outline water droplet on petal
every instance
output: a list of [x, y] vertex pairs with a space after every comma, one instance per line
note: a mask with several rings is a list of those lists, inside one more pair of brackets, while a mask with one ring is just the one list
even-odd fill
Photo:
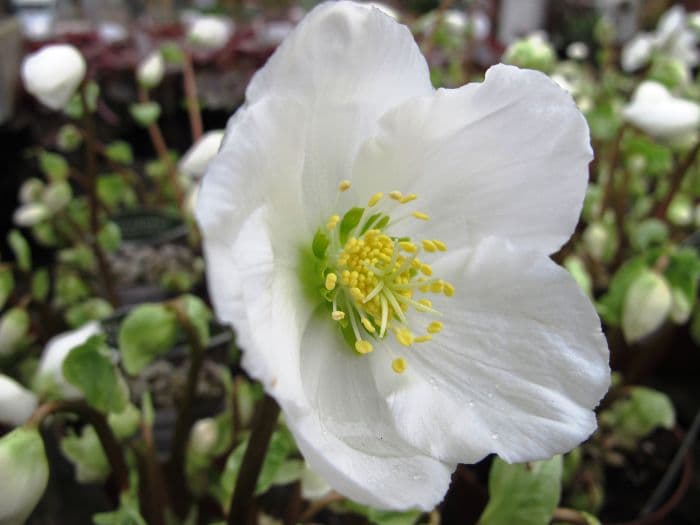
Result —
[[499, 439], [499, 435], [497, 433], [493, 433], [491, 436], [492, 439], [497, 440]]
[[474, 407], [475, 405], [474, 401], [470, 400], [468, 403], [469, 408], [470, 407]]
[[491, 399], [493, 398], [493, 393], [490, 393], [490, 391], [487, 395], [488, 398]]

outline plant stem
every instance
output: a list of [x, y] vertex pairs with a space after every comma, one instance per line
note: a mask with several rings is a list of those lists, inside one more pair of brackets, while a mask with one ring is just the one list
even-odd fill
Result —
[[698, 141], [681, 163], [677, 165], [671, 176], [671, 186], [666, 196], [658, 206], [654, 212], [654, 217], [660, 219], [664, 219], [670, 205], [681, 186], [685, 176], [691, 166], [692, 166], [700, 151], [700, 141]]
[[191, 54], [187, 50], [183, 50], [183, 82], [191, 129], [193, 143], [199, 140], [203, 134], [203, 126], [200, 107], [198, 98], [196, 80]]
[[252, 430], [241, 466], [231, 501], [230, 510], [227, 523], [231, 525], [246, 525], [254, 522], [252, 514], [254, 494], [257, 482], [272, 435], [277, 423], [280, 409], [275, 400], [267, 394], [262, 401], [258, 414], [256, 423]]
[[145, 422], [141, 424], [141, 430], [143, 438], [143, 442], [142, 446], [134, 447], [140, 462], [141, 474], [143, 478], [144, 487], [142, 488], [143, 494], [148, 497], [140, 498], [147, 511], [146, 514], [149, 519], [149, 523], [153, 523], [153, 525], [165, 525], [166, 521], [165, 515], [165, 511], [169, 504], [169, 500], [166, 485], [161, 468], [157, 459], [157, 455], [155, 450], [152, 429], [150, 425]]
[[560, 507], [555, 509], [552, 518], [553, 521], [562, 522], [568, 523], [576, 525], [588, 525], [589, 522], [584, 515], [580, 512], [578, 510]]
[[110, 464], [112, 474], [121, 492], [129, 488], [129, 478], [127, 465], [121, 448], [109, 425], [105, 416], [100, 412], [91, 407], [84, 401], [57, 400], [41, 404], [24, 425], [39, 427], [45, 418], [54, 413], [63, 412], [74, 413], [81, 417], [94, 428]]
[[616, 135], [613, 140], [612, 148], [610, 151], [610, 155], [608, 165], [608, 178], [600, 204], [598, 217], [602, 218], [611, 201], [616, 193], [615, 190], [615, 179], [614, 177], [615, 171], [618, 165], [621, 151], [621, 144], [623, 136], [627, 128], [628, 127], [624, 124], [620, 126], [620, 127]]
[[119, 306], [119, 301], [115, 292], [110, 268], [106, 257], [99, 243], [98, 237], [99, 229], [99, 202], [97, 194], [97, 182], [98, 172], [97, 163], [96, 128], [93, 116], [89, 109], [86, 92], [88, 84], [84, 83], [81, 88], [80, 93], [83, 110], [83, 123], [85, 130], [84, 138], [86, 143], [85, 155], [87, 191], [89, 205], [90, 243], [96, 257], [107, 300], [114, 306]]

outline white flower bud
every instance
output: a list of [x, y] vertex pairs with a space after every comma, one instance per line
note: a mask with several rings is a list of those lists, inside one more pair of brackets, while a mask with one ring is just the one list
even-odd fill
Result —
[[30, 227], [42, 221], [50, 216], [48, 208], [44, 205], [40, 203], [27, 203], [16, 209], [13, 215], [13, 222], [17, 225], [23, 227]]
[[0, 423], [12, 426], [18, 426], [24, 423], [31, 415], [37, 407], [37, 397], [29, 390], [25, 388], [13, 379], [0, 373]]
[[37, 430], [20, 427], [0, 439], [0, 506], [0, 523], [4, 525], [22, 525], [40, 500], [45, 490], [48, 480], [49, 470], [42, 438]]
[[216, 420], [212, 418], [206, 418], [199, 420], [193, 425], [190, 436], [190, 444], [192, 451], [199, 455], [206, 455], [210, 454], [217, 443], [218, 439], [218, 426]]
[[45, 185], [40, 179], [34, 178], [29, 178], [21, 186], [19, 192], [19, 200], [24, 204], [38, 200], [42, 195]]
[[35, 96], [45, 105], [54, 110], [62, 109], [68, 102], [84, 78], [86, 70], [86, 65], [84, 59], [78, 50], [74, 46], [61, 44], [45, 46], [38, 51], [30, 55], [23, 61], [21, 73], [24, 85], [28, 92]]
[[546, 35], [540, 32], [536, 32], [531, 34], [525, 38], [517, 40], [509, 45], [503, 56], [503, 62], [523, 68], [534, 69], [545, 72], [549, 72], [553, 68], [556, 58], [556, 54]]
[[206, 50], [213, 51], [221, 48], [228, 43], [235, 28], [233, 22], [227, 18], [216, 16], [202, 16], [195, 19], [190, 28], [187, 35], [187, 39], [196, 47]]
[[632, 98], [631, 103], [624, 108], [623, 113], [624, 118], [650, 135], [659, 139], [672, 140], [696, 131], [700, 125], [700, 104], [673, 96], [662, 84], [652, 81], [644, 81], [639, 85]]
[[43, 193], [42, 197], [42, 201], [52, 214], [59, 211], [69, 204], [72, 198], [72, 190], [70, 184], [65, 181], [59, 181], [50, 184]]
[[589, 49], [587, 45], [583, 42], [577, 41], [569, 44], [566, 49], [566, 53], [568, 57], [573, 60], [583, 61], [588, 58], [589, 54]]
[[622, 321], [622, 329], [625, 339], [629, 343], [633, 343], [656, 331], [664, 322], [670, 313], [672, 302], [671, 290], [665, 278], [652, 270], [646, 270], [635, 279], [626, 292], [623, 304]]
[[644, 33], [640, 33], [627, 43], [624, 46], [621, 53], [621, 63], [622, 69], [626, 72], [632, 72], [639, 69], [648, 63], [654, 46], [654, 39], [651, 35]]
[[585, 229], [583, 236], [583, 241], [590, 256], [594, 259], [599, 261], [604, 259], [609, 246], [610, 236], [605, 226], [599, 223], [592, 223]]
[[204, 174], [211, 159], [215, 156], [218, 151], [224, 136], [224, 130], [218, 130], [205, 133], [185, 154], [182, 158], [179, 164], [180, 171], [186, 175], [193, 177], [198, 177]]
[[148, 55], [138, 66], [137, 71], [137, 78], [139, 83], [148, 88], [153, 88], [160, 84], [164, 76], [165, 70], [165, 63], [162, 54], [157, 50]]

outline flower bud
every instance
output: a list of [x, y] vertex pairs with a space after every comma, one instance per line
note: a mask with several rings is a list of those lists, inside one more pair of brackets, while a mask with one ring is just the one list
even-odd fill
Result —
[[544, 35], [540, 33], [534, 33], [525, 38], [517, 40], [508, 46], [504, 54], [503, 59], [504, 63], [515, 65], [519, 67], [538, 70], [546, 73], [552, 70], [556, 57], [555, 51]]
[[566, 50], [567, 57], [573, 60], [582, 61], [587, 59], [589, 55], [589, 49], [586, 43], [578, 41], [570, 43], [567, 47]]
[[133, 404], [129, 403], [123, 411], [119, 413], [110, 413], [108, 417], [108, 423], [117, 438], [121, 440], [127, 439], [137, 431], [141, 420], [141, 413]]
[[672, 298], [672, 303], [669, 318], [676, 324], [681, 325], [686, 323], [690, 318], [692, 311], [692, 305], [684, 291], [678, 288], [674, 287], [671, 292]]
[[583, 236], [583, 242], [590, 256], [594, 259], [600, 261], [604, 259], [609, 250], [610, 239], [610, 235], [606, 227], [600, 223], [592, 223], [585, 229]]
[[67, 152], [71, 152], [77, 149], [80, 145], [82, 141], [82, 135], [79, 129], [72, 124], [65, 124], [59, 129], [56, 140], [57, 147], [62, 151]]
[[184, 155], [179, 164], [179, 168], [181, 172], [189, 176], [194, 177], [202, 176], [205, 172], [209, 163], [218, 151], [224, 136], [224, 130], [216, 130], [205, 133]]
[[0, 439], [0, 497], [0, 523], [4, 525], [20, 525], [24, 523], [42, 497], [48, 482], [49, 470], [42, 438], [37, 430], [20, 427]]
[[672, 302], [671, 290], [665, 278], [652, 270], [644, 270], [631, 284], [626, 292], [623, 304], [622, 321], [622, 329], [625, 340], [629, 343], [633, 343], [656, 331], [664, 322], [670, 313]]
[[49, 209], [44, 205], [40, 203], [29, 203], [23, 205], [16, 209], [13, 215], [13, 221], [17, 226], [24, 227], [30, 227], [48, 218], [50, 215]]
[[689, 226], [693, 221], [694, 210], [692, 202], [686, 195], [679, 195], [674, 198], [669, 207], [667, 214], [669, 221], [676, 226]]
[[13, 353], [29, 329], [30, 320], [26, 310], [16, 307], [7, 311], [0, 319], [0, 356]]
[[39, 200], [44, 190], [45, 184], [39, 179], [35, 178], [31, 178], [23, 182], [19, 191], [19, 201], [25, 204]]
[[0, 374], [0, 423], [12, 426], [18, 426], [25, 422], [31, 415], [37, 407], [37, 398], [32, 392], [25, 388], [10, 377]]
[[165, 63], [161, 53], [156, 50], [149, 55], [138, 65], [137, 72], [137, 78], [138, 82], [147, 88], [153, 88], [160, 84], [164, 76], [165, 70]]
[[192, 451], [196, 454], [206, 456], [212, 452], [218, 441], [218, 426], [216, 420], [212, 418], [204, 418], [196, 422], [192, 428], [190, 438], [190, 446]]
[[35, 96], [45, 105], [52, 109], [57, 110], [64, 108], [85, 76], [86, 66], [84, 59], [78, 50], [70, 45], [62, 44], [58, 45], [48, 45], [24, 59], [21, 72], [24, 85], [28, 92]]
[[234, 30], [234, 25], [231, 20], [223, 17], [213, 16], [200, 16], [192, 24], [187, 35], [187, 39], [196, 47], [203, 50], [214, 51], [221, 48], [227, 44]]
[[42, 197], [43, 202], [51, 212], [55, 212], [59, 211], [68, 205], [72, 197], [72, 190], [69, 183], [65, 181], [58, 181], [50, 184], [45, 190]]

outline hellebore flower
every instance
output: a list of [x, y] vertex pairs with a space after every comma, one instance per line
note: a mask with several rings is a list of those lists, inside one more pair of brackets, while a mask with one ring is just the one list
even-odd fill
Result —
[[623, 110], [624, 119], [638, 127], [650, 135], [659, 139], [673, 141], [697, 130], [700, 126], [700, 105], [694, 102], [673, 96], [666, 87], [656, 81], [644, 81], [639, 85], [634, 93], [631, 101]]
[[609, 385], [608, 351], [595, 311], [568, 273], [548, 259], [569, 238], [577, 222], [584, 195], [591, 152], [587, 124], [570, 97], [543, 74], [502, 65], [489, 69], [484, 83], [434, 91], [428, 68], [408, 29], [377, 10], [347, 1], [319, 5], [304, 19], [251, 81], [244, 106], [231, 118], [221, 149], [204, 176], [197, 207], [208, 263], [209, 285], [218, 317], [235, 326], [243, 352], [243, 366], [277, 400], [308, 464], [336, 490], [357, 501], [382, 508], [432, 508], [444, 495], [457, 462], [476, 462], [492, 452], [511, 462], [546, 458], [576, 446], [597, 427], [593, 409]]
[[35, 394], [25, 388], [10, 377], [0, 374], [0, 423], [13, 426], [18, 426], [25, 422], [31, 415], [37, 407], [37, 399]]
[[86, 68], [85, 61], [79, 51], [71, 45], [60, 44], [46, 46], [28, 56], [22, 63], [21, 74], [24, 85], [28, 92], [35, 96], [45, 105], [52, 109], [57, 110], [64, 108], [85, 76]]
[[138, 65], [136, 75], [139, 83], [149, 89], [158, 86], [161, 82], [165, 73], [165, 62], [160, 51], [156, 50], [151, 53]]

